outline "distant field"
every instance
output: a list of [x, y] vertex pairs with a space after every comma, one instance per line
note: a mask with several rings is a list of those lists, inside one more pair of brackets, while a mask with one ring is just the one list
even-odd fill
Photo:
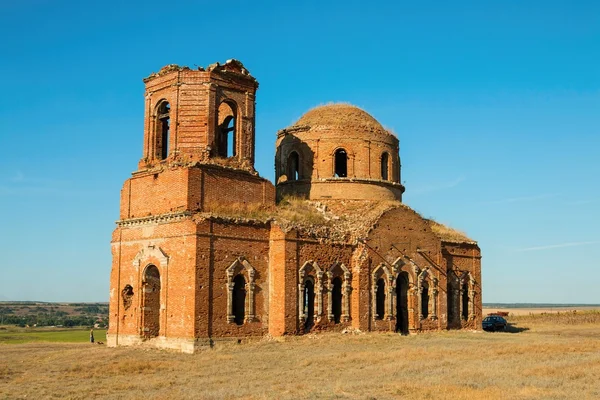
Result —
[[531, 314], [554, 313], [576, 312], [591, 311], [596, 310], [600, 311], [600, 306], [554, 306], [540, 307], [514, 307], [516, 308], [508, 307], [483, 307], [483, 313], [484, 316], [490, 313], [494, 313], [499, 311], [503, 312], [507, 312], [512, 316], [527, 315]]
[[[0, 345], [5, 344], [11, 344], [35, 342], [49, 342], [78, 343], [89, 342], [89, 329], [77, 328], [58, 329], [54, 328], [20, 328], [12, 326], [0, 327]], [[95, 340], [104, 342], [106, 339], [106, 330], [94, 329], [94, 336]], [[1, 355], [1, 347], [0, 352]]]
[[450, 331], [404, 336], [393, 334], [324, 334], [261, 340], [240, 344], [223, 344], [195, 355], [145, 349], [113, 348], [85, 343], [33, 343], [0, 345], [0, 398], [52, 398], [77, 399], [100, 398], [114, 399], [131, 398], [158, 399], [293, 399], [316, 398], [339, 399], [498, 399], [587, 399], [600, 398], [600, 312], [577, 312], [579, 313], [543, 314], [509, 317], [510, 331], [497, 333]]

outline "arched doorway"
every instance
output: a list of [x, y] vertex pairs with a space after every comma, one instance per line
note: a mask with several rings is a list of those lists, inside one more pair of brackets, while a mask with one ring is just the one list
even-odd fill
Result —
[[404, 334], [408, 333], [409, 324], [408, 323], [408, 291], [409, 283], [408, 274], [405, 272], [400, 272], [397, 278], [396, 285], [396, 331]]
[[332, 282], [332, 313], [334, 317], [335, 324], [340, 323], [342, 311], [342, 281], [340, 277], [335, 277]]
[[234, 286], [232, 296], [232, 313], [234, 317], [234, 321], [237, 325], [241, 325], [244, 323], [245, 313], [245, 302], [246, 298], [245, 281], [243, 275], [239, 274], [233, 279]]
[[315, 301], [314, 285], [311, 279], [305, 280], [304, 289], [304, 314], [306, 318], [304, 325], [304, 330], [308, 332], [314, 324], [314, 299]]
[[161, 290], [160, 273], [157, 267], [153, 265], [149, 265], [144, 272], [143, 281], [143, 337], [150, 338], [158, 336], [160, 332], [160, 306]]

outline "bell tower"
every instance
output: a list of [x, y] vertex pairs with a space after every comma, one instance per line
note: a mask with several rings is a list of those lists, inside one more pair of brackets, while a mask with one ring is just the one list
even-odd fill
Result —
[[121, 220], [143, 218], [178, 213], [210, 212], [214, 213], [225, 212], [228, 207], [238, 209], [275, 206], [274, 186], [268, 181], [260, 177], [254, 168], [255, 150], [255, 95], [259, 84], [239, 60], [229, 60], [223, 64], [216, 63], [204, 68], [193, 69], [170, 64], [145, 79], [145, 107], [143, 153], [137, 169], [125, 183], [121, 193]]
[[232, 59], [223, 64], [215, 63], [205, 69], [201, 67], [196, 70], [175, 65], [168, 65], [144, 79], [146, 87], [145, 96], [144, 142], [142, 158], [138, 166], [139, 170], [153, 169], [160, 166], [175, 163], [182, 165], [198, 162], [224, 164], [254, 172], [255, 118], [255, 96], [258, 84], [241, 62]]

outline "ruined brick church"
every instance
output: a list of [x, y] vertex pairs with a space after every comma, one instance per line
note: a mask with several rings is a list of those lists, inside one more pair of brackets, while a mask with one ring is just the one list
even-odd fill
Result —
[[107, 337], [109, 346], [140, 345], [192, 352], [220, 340], [347, 330], [411, 333], [432, 330], [478, 328], [481, 322], [481, 258], [478, 244], [458, 231], [424, 218], [404, 204], [398, 139], [365, 111], [347, 104], [324, 105], [308, 111], [293, 125], [277, 132], [275, 164], [276, 186], [255, 171], [255, 99], [258, 82], [239, 61], [233, 60], [197, 69], [169, 65], [146, 78], [143, 154], [137, 168], [121, 190], [120, 217], [112, 237], [112, 270], [110, 280], [110, 326]]

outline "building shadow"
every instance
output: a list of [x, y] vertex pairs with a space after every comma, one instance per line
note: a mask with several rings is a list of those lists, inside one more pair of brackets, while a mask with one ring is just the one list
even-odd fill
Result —
[[524, 332], [530, 330], [530, 328], [526, 327], [521, 327], [517, 325], [519, 324], [514, 324], [508, 323], [506, 328], [505, 331], [507, 333], [519, 333]]

